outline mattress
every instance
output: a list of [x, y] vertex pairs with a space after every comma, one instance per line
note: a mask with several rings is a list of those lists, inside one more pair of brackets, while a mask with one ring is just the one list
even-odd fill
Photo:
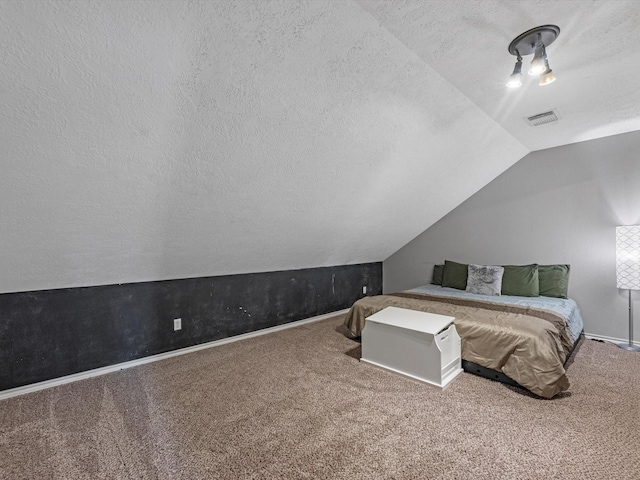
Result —
[[579, 337], [584, 327], [582, 318], [577, 303], [572, 299], [565, 299], [541, 296], [537, 297], [526, 297], [502, 295], [498, 296], [481, 295], [467, 292], [462, 290], [434, 285], [424, 285], [406, 291], [441, 296], [448, 296], [462, 298], [475, 299], [510, 305], [517, 305], [530, 307], [552, 311], [559, 314], [566, 319], [570, 334], [575, 342]]

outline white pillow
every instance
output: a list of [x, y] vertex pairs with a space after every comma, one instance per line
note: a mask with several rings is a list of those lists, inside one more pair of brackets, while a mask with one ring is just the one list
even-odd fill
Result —
[[487, 266], [468, 264], [468, 275], [466, 291], [476, 294], [480, 294], [494, 296], [499, 296], [501, 292], [502, 279], [504, 271], [504, 268], [500, 266]]

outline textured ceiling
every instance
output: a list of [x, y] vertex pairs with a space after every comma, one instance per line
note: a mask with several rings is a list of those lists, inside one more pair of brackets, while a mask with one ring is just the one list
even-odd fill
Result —
[[[638, 6], [623, 2], [390, 2], [122, 1], [0, 1], [0, 127], [2, 134], [0, 189], [0, 292], [300, 268], [384, 260], [531, 150], [639, 128], [638, 93], [629, 87], [638, 66], [628, 59], [638, 35], [628, 22], [637, 20]], [[506, 45], [517, 34], [539, 23], [557, 23], [564, 31], [548, 52], [559, 81], [545, 88], [529, 85], [514, 93], [502, 86], [514, 64]], [[562, 121], [533, 131], [521, 118], [552, 107], [561, 109]], [[605, 83], [615, 65], [624, 73], [610, 93]], [[606, 36], [594, 26], [596, 15], [604, 17]], [[582, 48], [592, 35], [598, 42], [595, 48]], [[595, 53], [606, 69], [586, 60]], [[608, 45], [615, 38], [624, 44]]]
[[[432, 1], [414, 0], [357, 0], [380, 24], [530, 150], [537, 150], [640, 129], [640, 91], [638, 84], [640, 65], [637, 47], [640, 43], [640, 0], [529, 0], [525, 1], [471, 0]], [[510, 41], [522, 32], [543, 24], [556, 24], [561, 30], [559, 37], [546, 51], [557, 81], [541, 88], [536, 78], [526, 75], [533, 55], [523, 57], [523, 86], [518, 89], [504, 88], [516, 59], [506, 51]], [[558, 108], [561, 118], [559, 123], [533, 128], [526, 123], [525, 117]]]

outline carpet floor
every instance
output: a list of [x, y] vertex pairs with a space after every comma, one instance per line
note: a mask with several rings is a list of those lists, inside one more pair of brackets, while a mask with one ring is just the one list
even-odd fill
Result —
[[571, 384], [569, 391], [551, 400], [539, 399], [519, 389], [464, 373], [444, 391], [359, 362], [360, 344], [342, 335], [341, 316], [2, 401], [0, 405], [0, 479], [495, 479], [640, 479], [640, 354], [624, 351], [613, 345], [584, 340], [578, 348], [568, 371]]

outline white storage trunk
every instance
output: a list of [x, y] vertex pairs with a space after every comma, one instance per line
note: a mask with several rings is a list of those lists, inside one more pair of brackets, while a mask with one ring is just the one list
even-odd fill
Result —
[[461, 367], [461, 342], [454, 325], [454, 317], [446, 316], [394, 307], [388, 307], [366, 318], [365, 326], [362, 332], [362, 361], [393, 371], [424, 382], [444, 388], [463, 371]]

